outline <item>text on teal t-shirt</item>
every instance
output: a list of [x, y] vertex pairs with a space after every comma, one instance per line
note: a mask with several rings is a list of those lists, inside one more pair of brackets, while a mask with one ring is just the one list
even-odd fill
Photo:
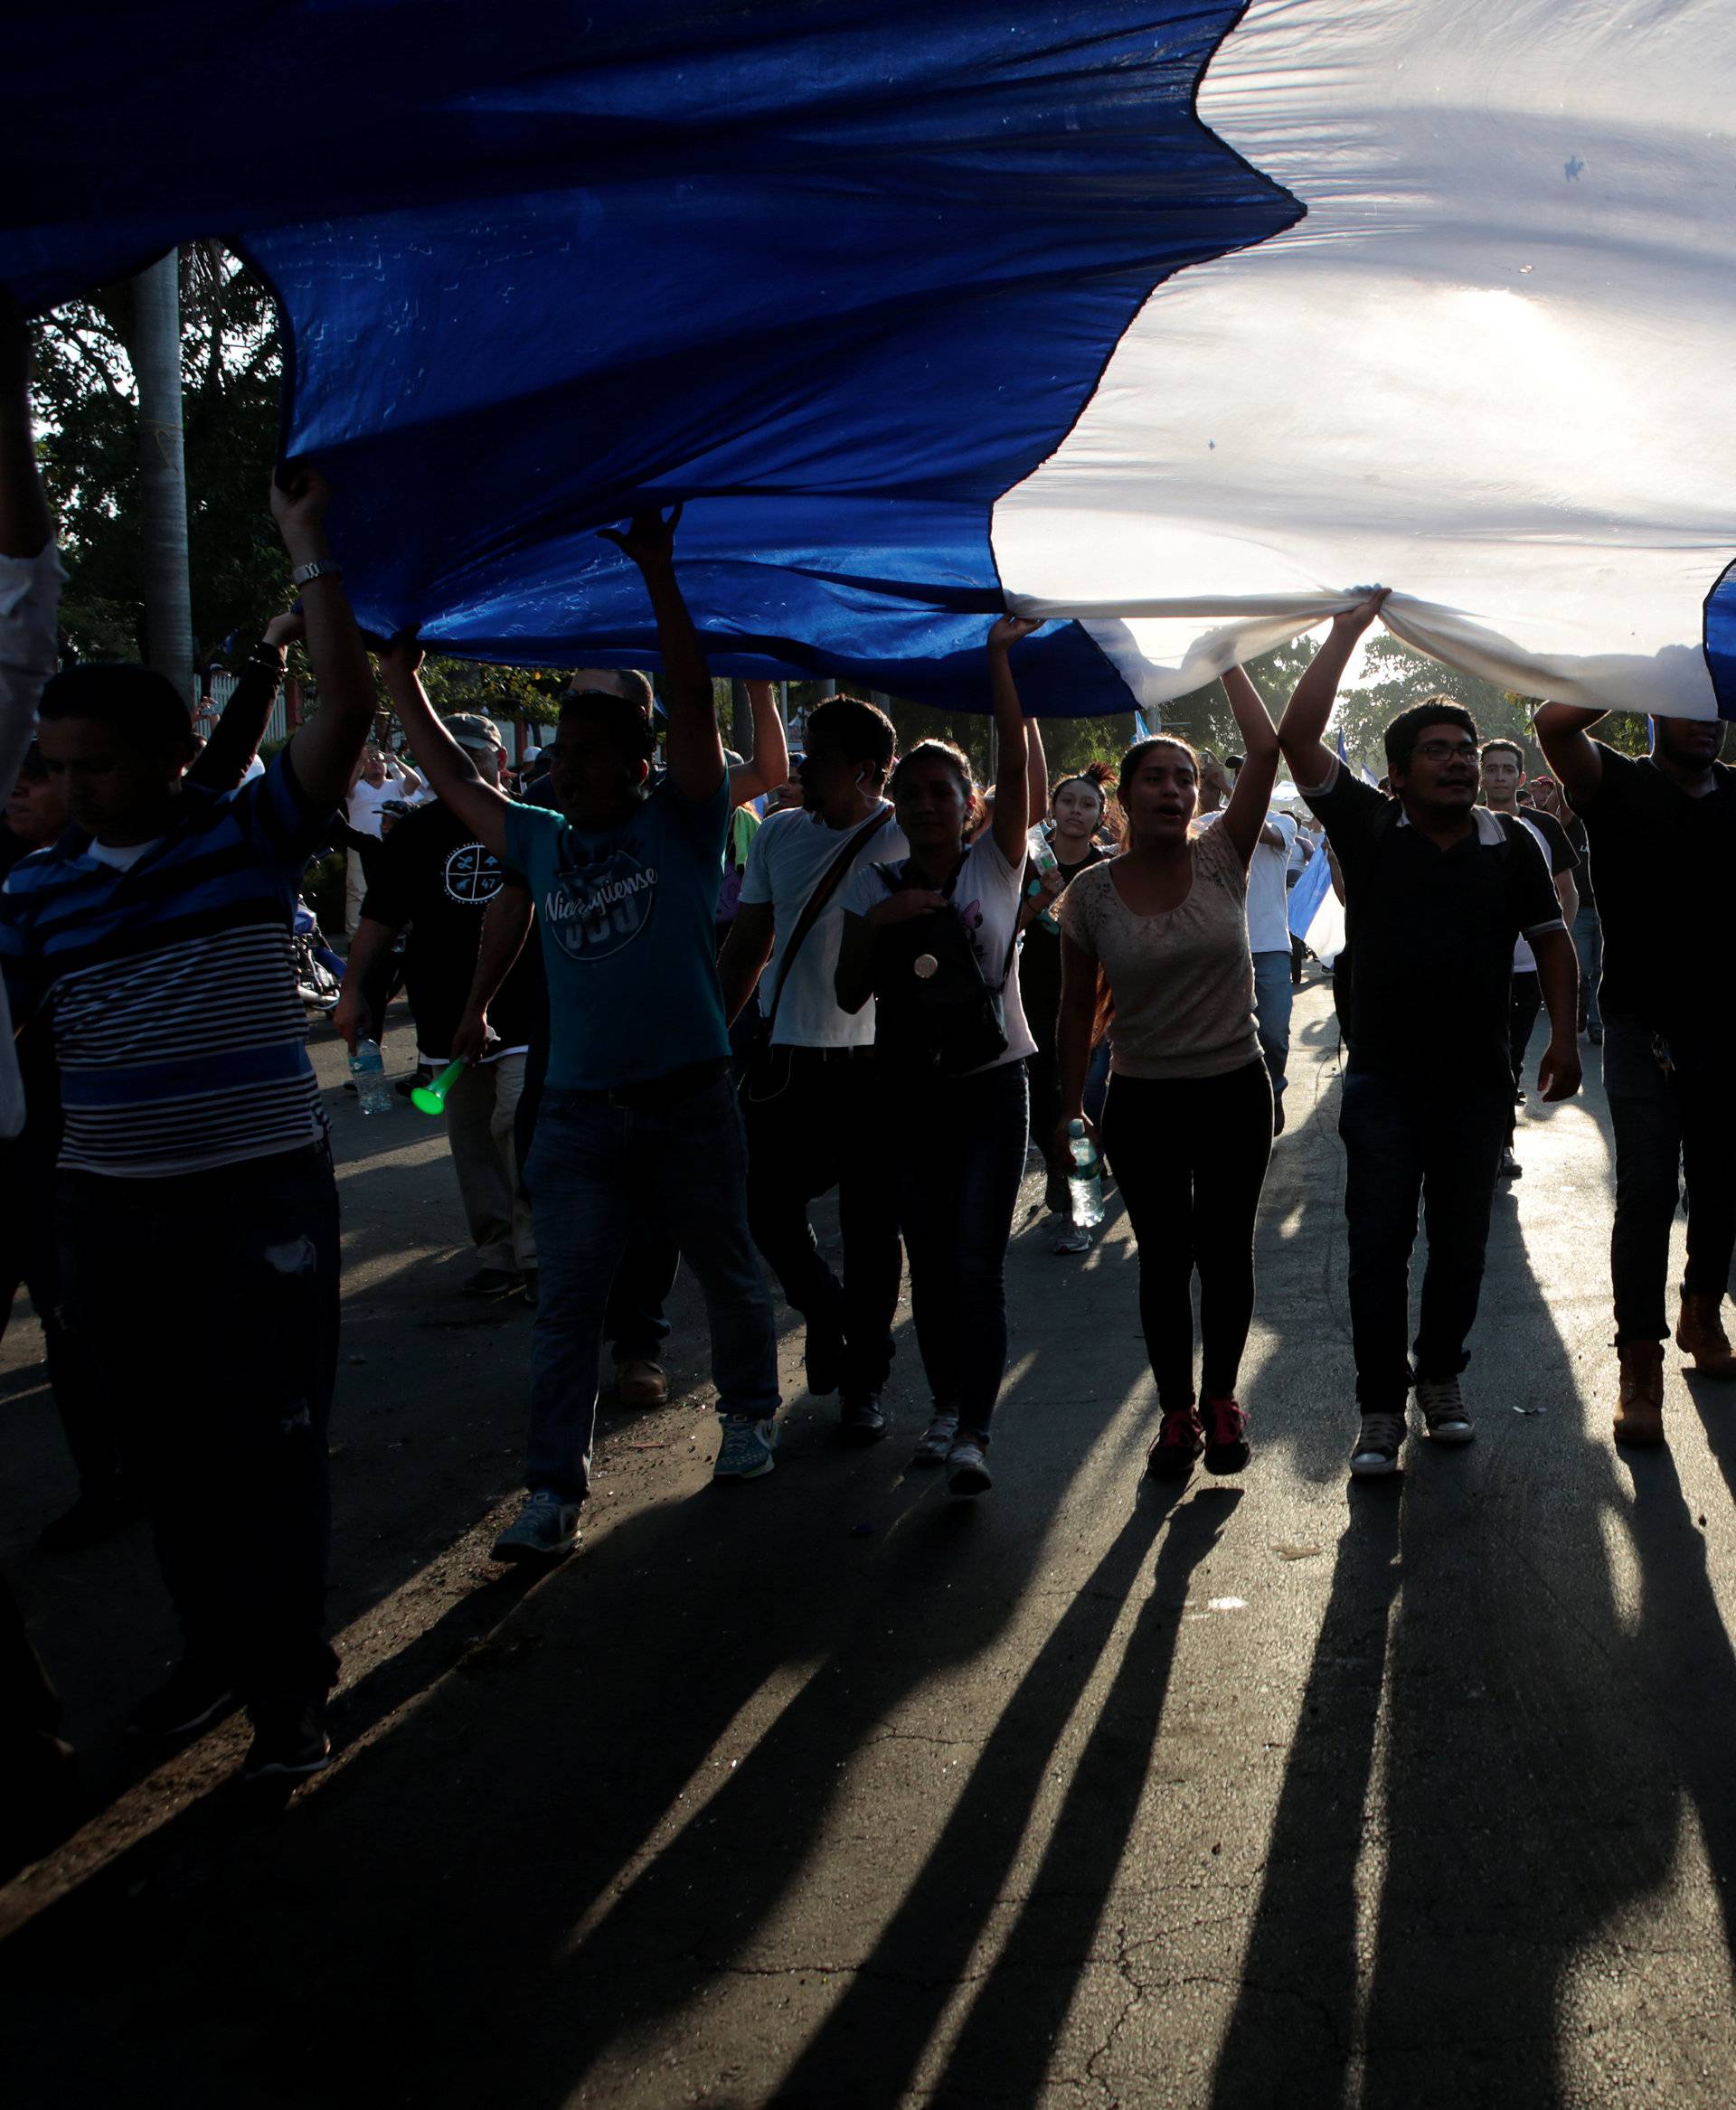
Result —
[[515, 804], [506, 819], [509, 862], [524, 877], [533, 896], [547, 974], [551, 1036], [548, 1084], [558, 1088], [604, 1091], [729, 1054], [729, 1040], [716, 966], [714, 920], [731, 805], [726, 773], [713, 796], [697, 804], [681, 797], [665, 780], [617, 828], [581, 832], [551, 809]]

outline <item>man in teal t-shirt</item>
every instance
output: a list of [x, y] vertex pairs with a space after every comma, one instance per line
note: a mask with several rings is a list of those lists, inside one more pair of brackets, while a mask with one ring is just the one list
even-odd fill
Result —
[[667, 523], [654, 510], [609, 536], [640, 566], [655, 611], [666, 688], [665, 777], [648, 790], [654, 735], [637, 702], [600, 689], [566, 696], [550, 756], [558, 812], [514, 804], [484, 783], [435, 716], [414, 674], [420, 654], [396, 644], [381, 661], [399, 715], [438, 795], [502, 862], [523, 874], [535, 903], [549, 988], [551, 1038], [547, 1080], [526, 1167], [540, 1263], [524, 1504], [494, 1548], [497, 1559], [556, 1559], [572, 1548], [588, 1485], [604, 1312], [613, 1275], [629, 1234], [655, 1227], [675, 1239], [706, 1296], [722, 1437], [713, 1476], [749, 1479], [771, 1471], [778, 1402], [772, 1308], [748, 1234], [744, 1144], [730, 1073], [728, 1032], [715, 965], [714, 919], [731, 802], [705, 659], [675, 579], [672, 546], [679, 506]]

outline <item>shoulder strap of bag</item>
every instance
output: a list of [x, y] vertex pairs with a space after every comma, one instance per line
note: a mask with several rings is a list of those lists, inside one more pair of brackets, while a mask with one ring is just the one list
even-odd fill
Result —
[[797, 953], [826, 907], [860, 849], [883, 826], [893, 812], [889, 805], [879, 811], [845, 842], [818, 881], [803, 909], [785, 952], [764, 1025], [767, 1034], [774, 1022], [784, 989]]

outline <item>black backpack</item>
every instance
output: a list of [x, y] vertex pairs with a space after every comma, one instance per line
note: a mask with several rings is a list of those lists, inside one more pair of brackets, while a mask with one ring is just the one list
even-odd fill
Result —
[[[876, 1053], [901, 1069], [957, 1078], [995, 1060], [1007, 1050], [1002, 998], [1017, 944], [1016, 924], [998, 985], [990, 986], [981, 973], [969, 937], [950, 900], [962, 862], [941, 890], [948, 906], [879, 929], [875, 934], [871, 972], [876, 1007]], [[873, 867], [892, 893], [927, 883], [910, 874], [908, 861], [903, 864], [877, 863]]]

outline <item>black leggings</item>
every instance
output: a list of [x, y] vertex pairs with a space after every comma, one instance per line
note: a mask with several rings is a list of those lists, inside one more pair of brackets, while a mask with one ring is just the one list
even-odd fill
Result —
[[1151, 1080], [1112, 1075], [1102, 1125], [1103, 1150], [1126, 1203], [1139, 1252], [1141, 1324], [1162, 1409], [1168, 1411], [1194, 1405], [1192, 1277], [1197, 1269], [1201, 1283], [1202, 1389], [1207, 1399], [1232, 1398], [1254, 1305], [1254, 1220], [1271, 1147], [1272, 1097], [1266, 1064], [1257, 1060], [1234, 1071], [1208, 1079]]

